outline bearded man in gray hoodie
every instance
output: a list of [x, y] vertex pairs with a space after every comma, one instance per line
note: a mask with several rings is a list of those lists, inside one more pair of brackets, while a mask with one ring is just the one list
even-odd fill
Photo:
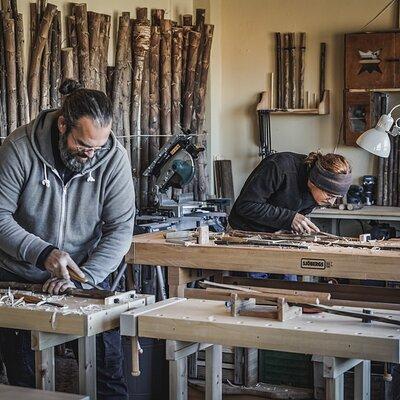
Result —
[[[117, 268], [130, 246], [133, 231], [135, 208], [134, 192], [131, 170], [126, 151], [111, 132], [112, 110], [110, 101], [103, 92], [81, 88], [77, 82], [67, 80], [59, 90], [65, 95], [61, 109], [44, 111], [28, 125], [20, 127], [8, 137], [0, 148], [0, 281], [41, 282], [49, 293], [59, 293], [78, 284], [70, 280], [69, 269], [95, 283], [109, 289], [108, 276]], [[122, 352], [119, 331], [111, 331], [97, 336], [97, 375], [98, 399], [127, 399], [127, 390], [122, 367]], [[10, 385], [34, 386], [34, 354], [30, 348], [30, 332], [1, 329], [0, 343]]]

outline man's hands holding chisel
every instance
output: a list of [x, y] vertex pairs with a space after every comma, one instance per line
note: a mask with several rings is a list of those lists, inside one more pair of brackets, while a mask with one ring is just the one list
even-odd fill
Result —
[[51, 294], [56, 294], [64, 292], [68, 288], [74, 288], [75, 286], [71, 280], [69, 270], [75, 273], [79, 278], [85, 279], [85, 276], [78, 266], [73, 260], [68, 253], [57, 249], [53, 249], [45, 261], [44, 266], [48, 272], [53, 276], [43, 284], [43, 290]]

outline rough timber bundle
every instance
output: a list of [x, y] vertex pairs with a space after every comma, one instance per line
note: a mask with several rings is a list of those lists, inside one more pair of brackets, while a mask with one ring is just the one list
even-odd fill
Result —
[[[29, 28], [30, 51], [28, 63], [24, 63], [24, 32], [22, 22], [22, 15], [18, 13], [16, 0], [1, 0], [0, 29], [0, 135], [1, 141], [14, 130], [37, 116], [41, 110], [60, 107], [61, 98], [58, 90], [60, 83], [67, 78], [79, 80], [85, 87], [105, 91], [113, 101], [113, 131], [126, 149], [131, 162], [137, 197], [138, 206], [145, 207], [152, 203], [153, 180], [140, 175], [155, 157], [159, 149], [171, 135], [179, 132], [183, 129], [185, 133], [196, 135], [195, 142], [207, 148], [207, 137], [204, 131], [205, 100], [213, 31], [213, 26], [205, 24], [205, 9], [196, 9], [196, 20], [194, 26], [192, 15], [182, 16], [182, 25], [165, 17], [165, 10], [153, 9], [150, 16], [146, 8], [138, 8], [134, 20], [128, 11], [122, 13], [118, 21], [114, 67], [108, 65], [108, 50], [110, 44], [111, 16], [90, 11], [85, 3], [71, 3], [68, 15], [64, 16], [66, 32], [62, 33], [63, 26], [61, 13], [55, 5], [39, 0], [30, 4]], [[202, 152], [197, 162], [197, 176], [191, 189], [197, 199], [204, 199], [208, 191], [207, 156]], [[24, 68], [27, 68], [27, 79], [24, 78]]]

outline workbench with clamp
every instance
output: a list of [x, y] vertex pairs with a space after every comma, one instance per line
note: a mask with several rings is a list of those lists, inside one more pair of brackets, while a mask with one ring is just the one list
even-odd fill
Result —
[[35, 352], [35, 366], [36, 388], [46, 390], [55, 391], [55, 370], [54, 347], [72, 340], [78, 339], [79, 369], [79, 394], [88, 395], [92, 399], [96, 399], [96, 334], [119, 327], [121, 313], [133, 309], [143, 307], [154, 302], [154, 296], [138, 294], [134, 291], [124, 292], [94, 291], [90, 290], [72, 289], [73, 295], [47, 295], [40, 293], [41, 285], [13, 283], [6, 284], [0, 283], [0, 327], [4, 328], [21, 329], [31, 331], [31, 342], [32, 348]]
[[[206, 400], [222, 399], [222, 346], [234, 346], [313, 354], [318, 355], [317, 361], [322, 363], [326, 380], [327, 399], [335, 400], [343, 398], [343, 373], [355, 366], [355, 399], [369, 399], [369, 384], [370, 360], [396, 363], [400, 363], [400, 333], [397, 325], [372, 321], [371, 323], [343, 315], [329, 314], [301, 314], [283, 321], [277, 319], [243, 315], [233, 316], [223, 301], [200, 299], [172, 298], [146, 307], [121, 314], [121, 335], [167, 339], [167, 358], [170, 362], [170, 399], [179, 400], [187, 399], [187, 375], [186, 362], [189, 355], [201, 349], [206, 349]], [[400, 311], [375, 310], [374, 315], [380, 318], [392, 319], [400, 323]], [[352, 308], [353, 314], [359, 314], [363, 310]], [[333, 307], [340, 311], [343, 307]]]

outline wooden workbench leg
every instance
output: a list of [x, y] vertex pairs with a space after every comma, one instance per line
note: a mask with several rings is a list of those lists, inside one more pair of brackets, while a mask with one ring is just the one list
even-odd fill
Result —
[[39, 351], [35, 351], [35, 372], [36, 388], [42, 390], [55, 391], [55, 370], [54, 351], [54, 347], [52, 347]]
[[169, 298], [175, 297], [179, 297], [183, 298], [184, 296], [184, 291], [187, 286], [186, 284], [181, 284], [183, 285], [169, 285]]
[[335, 378], [327, 378], [325, 379], [326, 385], [326, 400], [344, 400], [344, 374], [342, 374]]
[[97, 398], [96, 389], [96, 335], [86, 337], [82, 337], [78, 339], [78, 346], [79, 368], [79, 393], [81, 394], [90, 396], [90, 400], [94, 400]]
[[214, 345], [206, 348], [206, 363], [205, 361], [206, 369], [206, 393], [205, 400], [222, 400], [222, 345]]
[[361, 361], [354, 369], [354, 399], [361, 400], [369, 400], [371, 391], [370, 392], [371, 376], [371, 361]]
[[169, 362], [169, 400], [187, 400], [188, 396], [187, 383], [187, 357], [180, 358], [182, 359], [174, 360]]

